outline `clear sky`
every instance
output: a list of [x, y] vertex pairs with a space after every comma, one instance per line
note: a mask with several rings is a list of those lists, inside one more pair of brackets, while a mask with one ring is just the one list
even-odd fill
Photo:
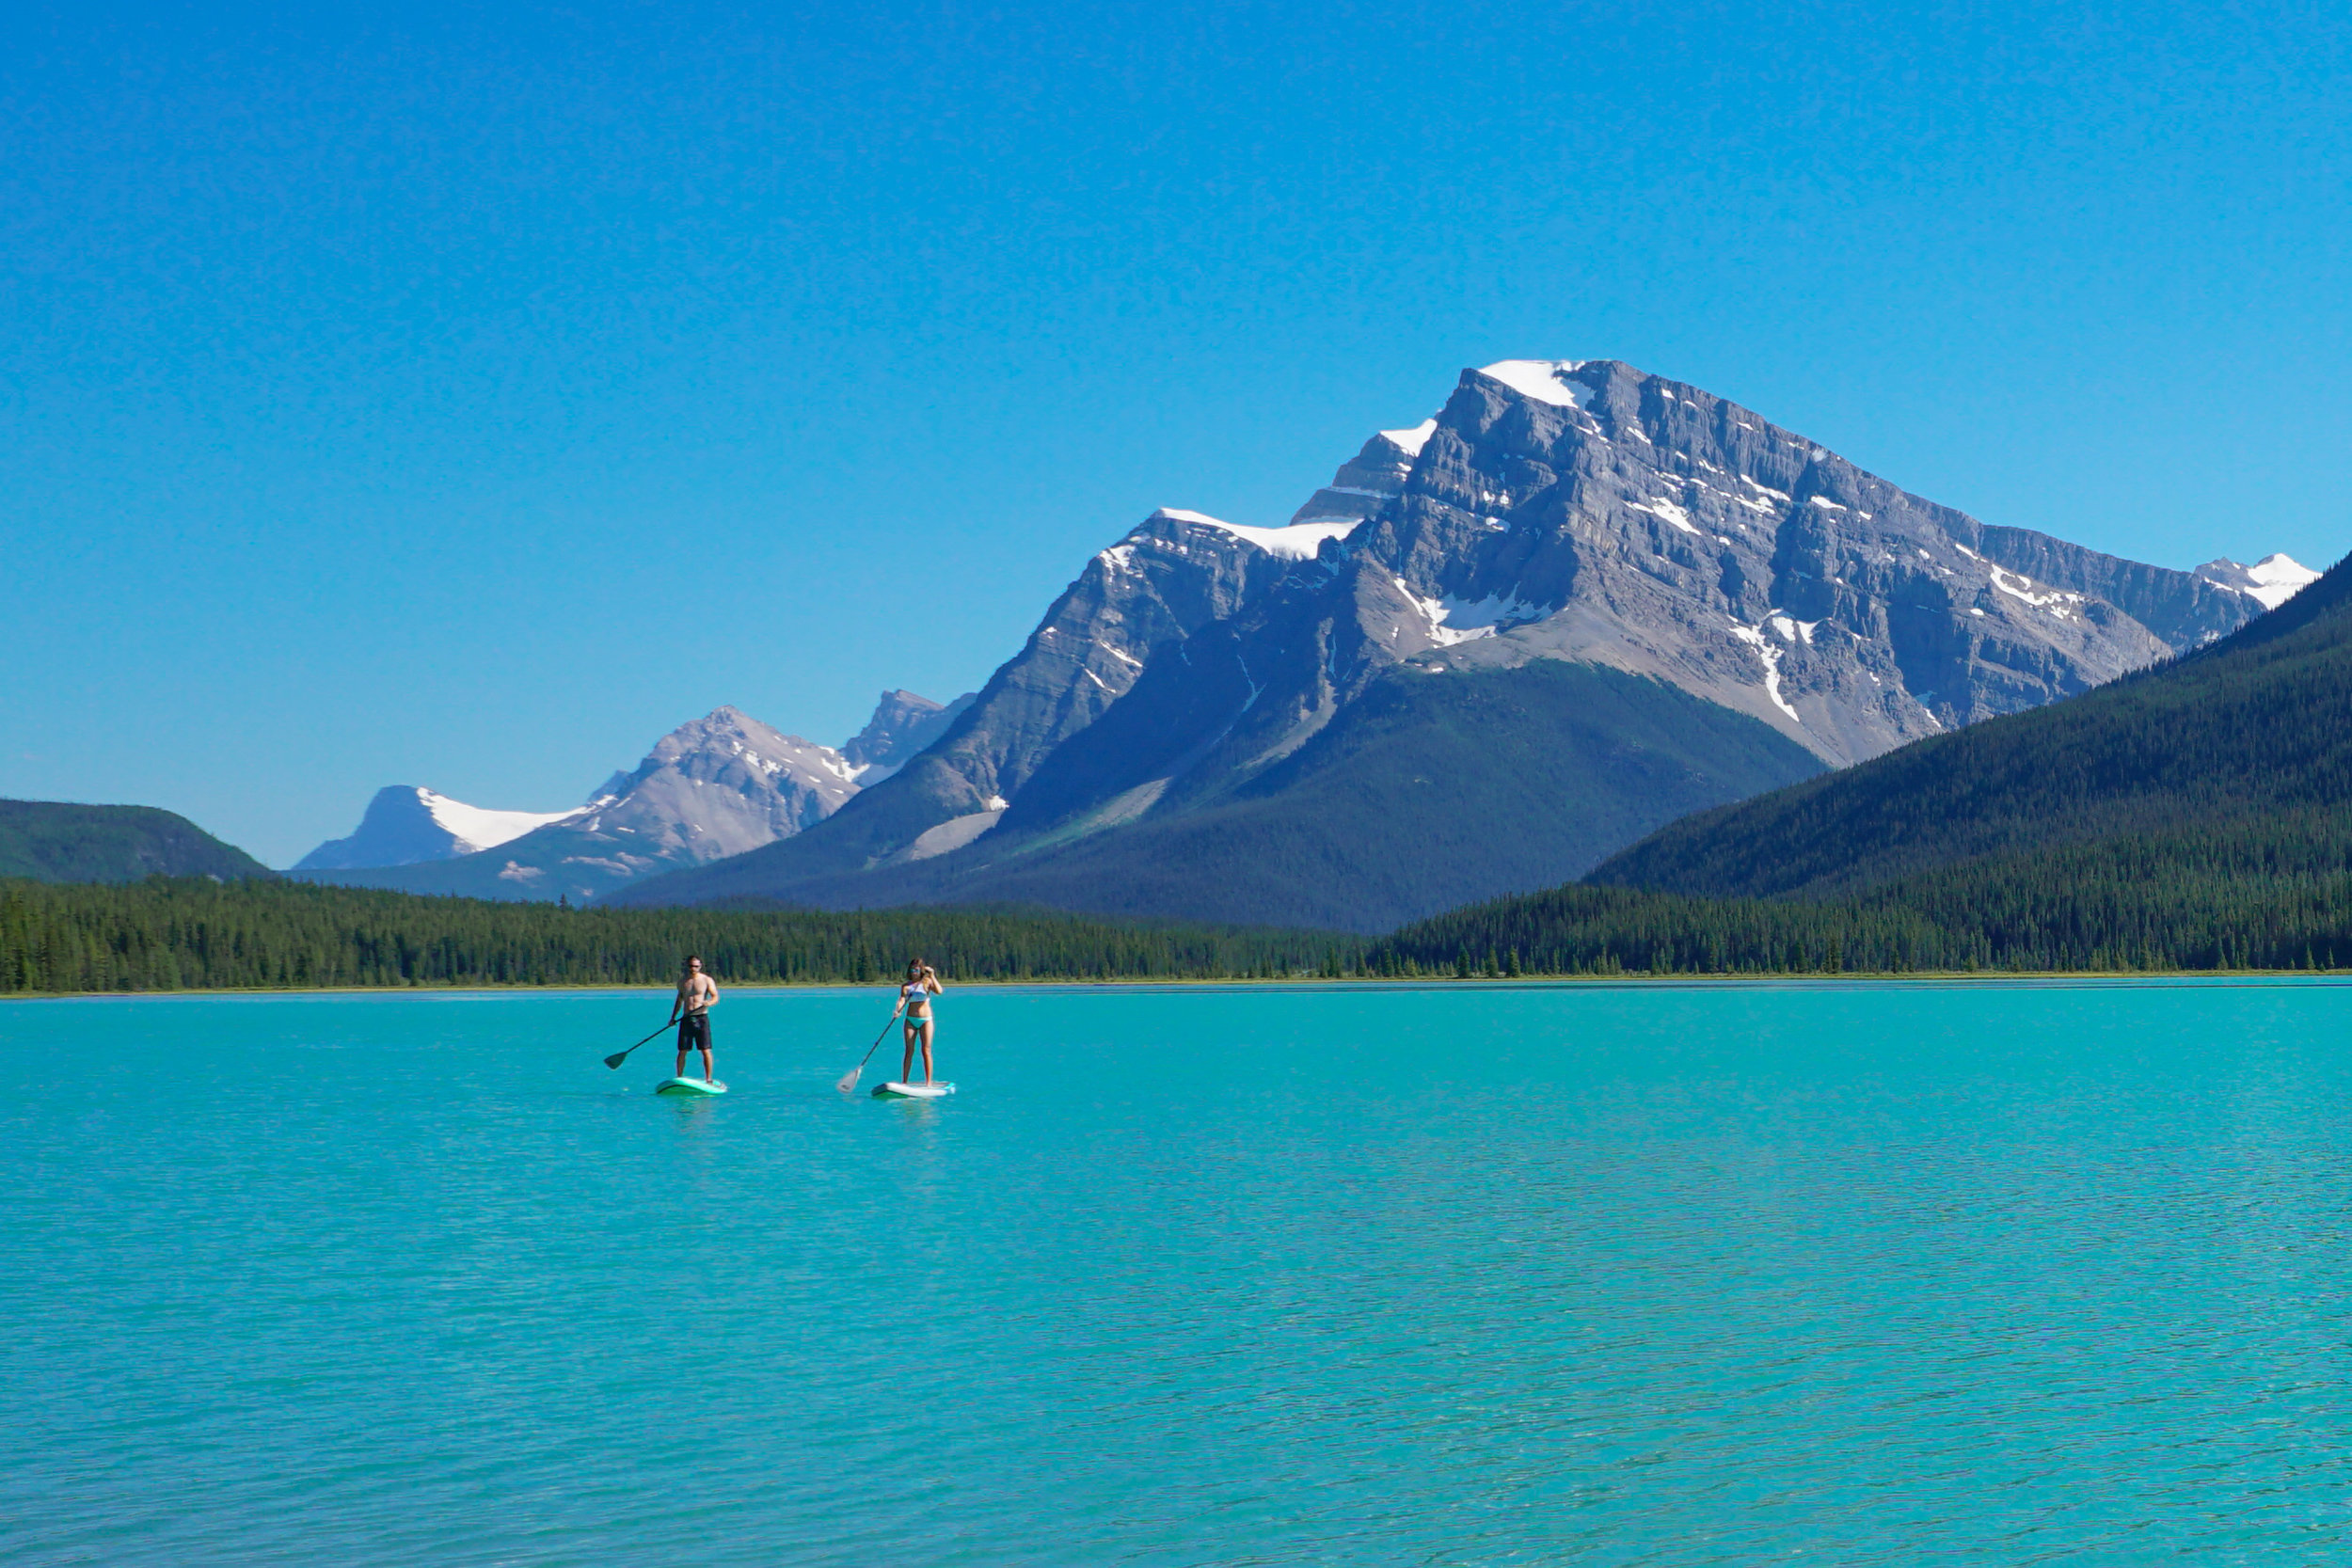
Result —
[[421, 783], [492, 808], [561, 809], [683, 720], [730, 702], [784, 729], [837, 744], [888, 685], [946, 698], [980, 683], [1093, 552], [1163, 503], [1279, 523], [1372, 431], [1431, 413], [1463, 367], [1511, 356], [1618, 357], [1740, 401], [1912, 489], [1978, 515], [2173, 566], [2283, 549], [2316, 566], [2346, 551], [2352, 24], [2344, 6], [1525, 4], [598, 6], [8, 7], [0, 31], [0, 795], [163, 804], [279, 865], [351, 825], [376, 786]]

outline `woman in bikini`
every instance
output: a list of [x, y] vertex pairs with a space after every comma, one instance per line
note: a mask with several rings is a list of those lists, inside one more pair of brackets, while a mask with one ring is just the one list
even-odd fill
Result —
[[894, 1015], [904, 1014], [904, 1047], [900, 1083], [912, 1083], [911, 1069], [919, 1043], [924, 1069], [923, 1085], [932, 1082], [932, 1044], [935, 1021], [930, 999], [945, 990], [935, 974], [919, 957], [910, 961]]

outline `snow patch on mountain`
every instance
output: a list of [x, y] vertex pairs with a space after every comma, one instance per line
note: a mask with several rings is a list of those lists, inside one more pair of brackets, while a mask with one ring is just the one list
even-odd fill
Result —
[[1378, 435], [1411, 457], [1418, 458], [1427, 441], [1437, 429], [1437, 419], [1433, 416], [1413, 428], [1402, 430], [1382, 430]]
[[1416, 594], [1401, 578], [1390, 578], [1398, 590], [1428, 620], [1430, 639], [1440, 647], [1494, 636], [1504, 627], [1539, 620], [1553, 612], [1553, 609], [1494, 594], [1473, 601], [1452, 595], [1429, 597]]
[[1283, 528], [1265, 528], [1233, 524], [1203, 514], [1172, 508], [1163, 508], [1154, 513], [1153, 517], [1215, 528], [1252, 545], [1269, 554], [1291, 561], [1313, 559], [1325, 539], [1344, 539], [1364, 520], [1361, 516], [1310, 518]]
[[1480, 368], [1479, 373], [1497, 381], [1529, 398], [1556, 406], [1582, 408], [1589, 404], [1592, 389], [1567, 378], [1582, 367], [1584, 361], [1506, 360]]
[[452, 834], [461, 847], [457, 853], [474, 852], [502, 845], [546, 824], [564, 820], [580, 814], [580, 809], [551, 813], [503, 811], [478, 807], [421, 787], [417, 794], [435, 822]]
[[542, 827], [580, 816], [587, 808], [553, 813], [502, 811], [478, 807], [423, 786], [397, 785], [383, 788], [372, 799], [358, 828], [349, 835], [322, 844], [295, 864], [294, 870], [361, 869], [450, 860], [506, 844]]
[[1630, 509], [1645, 512], [1660, 518], [1687, 534], [1696, 537], [1703, 531], [1693, 525], [1687, 510], [1676, 503], [1660, 499], [1630, 503]]
[[1758, 655], [1765, 668], [1764, 687], [1771, 701], [1792, 721], [1802, 724], [1802, 719], [1782, 693], [1780, 667], [1784, 650], [1768, 640], [1760, 628], [1746, 626], [1734, 622], [1730, 628], [1734, 637], [1752, 647]]
[[2032, 579], [2007, 571], [1996, 565], [1989, 565], [1991, 583], [1995, 590], [2033, 607], [2043, 609], [2062, 619], [2072, 613], [2073, 608], [2085, 602], [2085, 594], [2052, 589], [2046, 593], [2037, 593]]
[[2249, 566], [2223, 557], [2195, 569], [2194, 577], [2256, 600], [2266, 610], [2275, 610], [2321, 575], [2282, 553], [2274, 553]]

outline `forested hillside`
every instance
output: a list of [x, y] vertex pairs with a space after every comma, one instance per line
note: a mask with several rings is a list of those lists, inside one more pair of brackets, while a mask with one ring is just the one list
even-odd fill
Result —
[[2344, 562], [2279, 610], [2206, 650], [2061, 704], [1915, 744], [1868, 764], [1671, 825], [1576, 885], [1458, 911], [1400, 930], [1370, 953], [1370, 967], [1576, 973], [1982, 970], [2136, 971], [2335, 968], [2352, 965], [2352, 562]]
[[2286, 817], [2329, 823], [2352, 808], [2352, 562], [2347, 560], [2280, 610], [2204, 650], [2064, 702], [1915, 743], [1865, 764], [1671, 824], [1597, 868], [1587, 881], [1706, 895], [1815, 897], [1868, 889], [1918, 871], [1973, 859], [2097, 841], [2183, 834], [2253, 847], [2280, 842]]
[[56, 882], [121, 882], [158, 875], [177, 877], [266, 878], [274, 874], [246, 853], [215, 838], [176, 814], [151, 807], [0, 800], [0, 878]]
[[2040, 971], [2132, 973], [2240, 969], [2322, 970], [2352, 967], [2352, 831], [2340, 816], [2314, 810], [2219, 829], [2122, 835], [2090, 844], [1992, 857], [1917, 874], [1862, 894], [1825, 898], [1714, 898], [1614, 886], [1573, 885], [1458, 911], [1405, 928], [1374, 946], [1364, 960], [1369, 973], [1624, 974], [1900, 973], [1926, 971]]
[[132, 885], [0, 883], [0, 993], [270, 988], [661, 984], [675, 978], [682, 955], [695, 951], [724, 982], [869, 981], [887, 976], [915, 954], [925, 957], [949, 979], [1233, 977], [1352, 968], [1360, 945], [1355, 939], [1312, 932], [1118, 924], [1049, 913], [965, 910], [904, 910], [867, 913], [580, 910], [274, 881], [158, 879]]

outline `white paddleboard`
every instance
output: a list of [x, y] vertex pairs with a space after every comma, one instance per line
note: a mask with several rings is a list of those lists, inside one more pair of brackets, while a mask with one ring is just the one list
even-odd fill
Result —
[[879, 1085], [871, 1093], [877, 1098], [900, 1098], [935, 1099], [953, 1095], [957, 1091], [954, 1083], [935, 1083], [925, 1085], [892, 1082]]
[[723, 1095], [728, 1092], [726, 1085], [722, 1081], [674, 1077], [660, 1084], [654, 1092], [659, 1095]]

